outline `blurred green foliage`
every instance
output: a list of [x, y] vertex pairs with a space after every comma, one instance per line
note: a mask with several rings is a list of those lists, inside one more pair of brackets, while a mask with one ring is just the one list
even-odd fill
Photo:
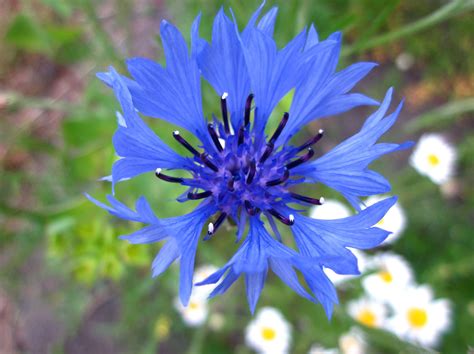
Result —
[[[223, 313], [227, 320], [224, 328], [216, 333], [205, 327], [195, 330], [185, 327], [172, 307], [177, 289], [176, 267], [158, 279], [150, 279], [148, 268], [157, 249], [156, 245], [132, 246], [117, 239], [118, 235], [133, 231], [136, 226], [116, 220], [86, 201], [82, 194], [84, 190], [98, 197], [110, 192], [110, 185], [96, 179], [108, 175], [115, 158], [111, 141], [116, 125], [115, 111], [119, 108], [111, 93], [94, 78], [94, 73], [112, 65], [123, 69], [123, 58], [136, 55], [133, 45], [118, 38], [106, 25], [111, 20], [132, 32], [132, 27], [143, 18], [158, 23], [156, 16], [169, 18], [187, 34], [195, 14], [202, 12], [201, 35], [210, 38], [213, 17], [221, 5], [232, 7], [241, 28], [257, 6], [254, 1], [181, 0], [167, 1], [153, 11], [152, 1], [143, 11], [136, 12], [132, 2], [123, 0], [112, 1], [115, 10], [105, 18], [91, 0], [61, 1], [41, 0], [42, 4], [30, 3], [8, 19], [1, 49], [8, 53], [0, 68], [7, 91], [0, 91], [8, 105], [0, 112], [7, 117], [28, 108], [65, 112], [57, 131], [57, 144], [37, 136], [31, 124], [20, 122], [16, 125], [1, 122], [0, 140], [9, 154], [27, 153], [34, 166], [21, 167], [2, 161], [0, 220], [3, 224], [0, 254], [8, 254], [0, 279], [1, 285], [13, 294], [21, 293], [21, 278], [14, 276], [31, 255], [40, 252], [44, 255], [48, 276], [63, 280], [56, 296], [64, 305], [58, 308], [68, 326], [67, 336], [75, 334], [89, 303], [103, 290], [121, 299], [121, 318], [110, 325], [110, 335], [132, 353], [172, 352], [249, 353], [243, 342], [244, 328], [251, 318], [243, 297], [243, 284], [239, 283], [223, 297], [212, 302], [213, 311]], [[460, 153], [456, 195], [448, 197], [429, 181], [407, 166], [407, 156], [387, 157], [376, 167], [391, 179], [409, 218], [408, 229], [392, 249], [407, 258], [415, 269], [417, 281], [433, 285], [437, 296], [451, 299], [455, 307], [453, 328], [445, 337], [440, 350], [447, 353], [461, 353], [473, 345], [474, 312], [473, 261], [474, 240], [472, 236], [474, 201], [474, 140], [472, 136], [472, 99], [458, 95], [455, 90], [444, 90], [443, 97], [411, 110], [392, 131], [393, 139], [404, 140], [409, 133], [414, 140], [422, 132], [441, 129], [456, 142]], [[282, 1], [269, 2], [280, 7], [275, 33], [277, 43], [282, 45], [313, 21], [322, 37], [341, 29], [346, 37], [341, 67], [352, 61], [368, 59], [382, 61], [382, 67], [370, 76], [365, 90], [379, 99], [387, 86], [394, 85], [399, 91], [415, 82], [449, 82], [450, 87], [463, 80], [471, 81], [474, 76], [472, 13], [474, 2], [460, 0], [382, 1], [374, 0]], [[274, 277], [270, 277], [259, 304], [280, 308], [294, 328], [293, 353], [305, 353], [315, 341], [334, 348], [340, 335], [354, 324], [341, 307], [337, 309], [332, 320], [328, 322], [321, 308], [298, 298]], [[81, 71], [83, 87], [79, 88], [81, 98], [73, 103], [41, 94], [34, 98], [16, 91], [6, 80], [9, 67], [22, 64], [30, 56], [42, 56], [61, 68]], [[178, 187], [158, 184], [153, 176], [147, 175], [119, 185], [116, 192], [124, 202], [132, 203], [139, 195], [145, 195], [160, 217], [179, 215], [191, 210], [193, 205], [177, 203], [174, 199], [183, 191]], [[232, 241], [232, 229], [199, 249], [197, 264], [222, 264], [238, 247]], [[375, 353], [423, 352], [387, 333], [365, 330]], [[354, 120], [346, 126], [330, 120], [323, 122], [328, 133], [328, 148], [356, 130], [363, 120], [363, 114], [353, 113], [337, 119]], [[407, 74], [394, 69], [394, 59], [402, 52], [411, 53], [417, 61]], [[208, 85], [204, 85], [204, 102], [206, 115], [218, 110], [216, 97]], [[354, 281], [341, 295], [342, 304], [361, 293], [358, 281]], [[161, 122], [149, 120], [156, 131], [172, 132], [173, 127]], [[285, 111], [291, 100], [290, 93], [276, 110]], [[175, 147], [171, 134], [161, 134], [162, 139]], [[330, 190], [319, 188], [318, 193], [334, 197]], [[153, 38], [157, 25], [149, 28], [148, 37]], [[157, 44], [154, 59], [163, 60]], [[64, 352], [59, 342], [57, 353]], [[30, 203], [18, 203], [26, 198]]]

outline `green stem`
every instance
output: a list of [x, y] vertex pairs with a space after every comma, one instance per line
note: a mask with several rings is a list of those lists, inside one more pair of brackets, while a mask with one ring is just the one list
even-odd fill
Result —
[[474, 111], [474, 97], [447, 103], [430, 111], [420, 115], [405, 126], [405, 131], [408, 133], [415, 133], [425, 128], [430, 128], [441, 124], [450, 122], [450, 120], [463, 114]]
[[117, 51], [113, 44], [113, 42], [109, 35], [103, 27], [101, 20], [97, 15], [96, 10], [94, 6], [95, 2], [90, 0], [81, 0], [82, 9], [87, 17], [87, 19], [92, 27], [93, 31], [92, 37], [96, 42], [97, 48], [102, 49], [103, 59], [119, 61], [122, 59], [118, 56]]
[[198, 328], [195, 331], [192, 338], [191, 343], [188, 349], [187, 353], [190, 354], [198, 354], [202, 353], [202, 349], [204, 342], [207, 330], [207, 324], [203, 324]]
[[0, 99], [5, 101], [7, 106], [15, 106], [35, 108], [69, 112], [74, 110], [77, 106], [75, 104], [62, 100], [47, 98], [32, 97], [24, 96], [16, 92], [8, 91], [0, 92]]
[[474, 0], [453, 0], [427, 16], [420, 19], [397, 30], [380, 35], [366, 41], [348, 47], [343, 49], [342, 54], [344, 57], [368, 49], [388, 43], [415, 33], [448, 19], [460, 13], [464, 10], [470, 10], [474, 8]]
[[42, 222], [53, 216], [69, 211], [78, 207], [85, 203], [87, 199], [81, 195], [80, 196], [66, 201], [62, 203], [57, 204], [44, 207], [40, 209], [33, 210], [19, 209], [12, 207], [6, 204], [0, 204], [0, 212], [7, 215], [11, 216], [15, 216], [28, 218], [40, 222]]

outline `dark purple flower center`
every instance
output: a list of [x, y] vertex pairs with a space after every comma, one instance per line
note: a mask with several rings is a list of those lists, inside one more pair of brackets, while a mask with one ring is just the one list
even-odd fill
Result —
[[275, 145], [289, 119], [289, 114], [285, 113], [274, 133], [267, 142], [255, 139], [255, 133], [250, 128], [250, 120], [253, 95], [249, 95], [246, 101], [243, 123], [233, 133], [229, 120], [227, 101], [227, 93], [221, 97], [222, 124], [216, 121], [208, 124], [208, 132], [215, 149], [208, 151], [200, 152], [185, 140], [178, 131], [173, 132], [173, 137], [193, 155], [195, 164], [191, 171], [193, 178], [174, 177], [163, 174], [159, 168], [156, 172], [156, 176], [165, 181], [183, 184], [190, 187], [186, 199], [193, 200], [209, 198], [211, 202], [219, 208], [220, 212], [214, 222], [209, 223], [207, 238], [212, 237], [227, 216], [237, 219], [242, 212], [252, 216], [263, 213], [269, 218], [274, 217], [286, 225], [293, 225], [295, 217], [291, 214], [283, 215], [278, 210], [290, 203], [321, 205], [325, 199], [316, 199], [291, 192], [288, 188], [293, 185], [303, 182], [303, 178], [296, 179], [292, 178], [292, 169], [310, 160], [315, 153], [311, 146], [319, 141], [323, 135], [322, 130], [315, 136], [299, 147], [289, 146], [279, 147]]

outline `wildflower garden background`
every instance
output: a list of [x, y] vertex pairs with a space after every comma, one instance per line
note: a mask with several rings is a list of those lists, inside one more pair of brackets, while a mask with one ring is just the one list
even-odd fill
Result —
[[[361, 60], [380, 63], [357, 87], [358, 91], [382, 101], [387, 87], [394, 86], [396, 102], [405, 97], [404, 110], [384, 141], [414, 140], [415, 147], [383, 157], [372, 166], [392, 182], [392, 193], [399, 196], [398, 207], [379, 224], [397, 232], [393, 240], [359, 256], [362, 278], [336, 279], [340, 303], [329, 321], [322, 307], [298, 297], [272, 274], [268, 278], [254, 317], [246, 306], [244, 281], [239, 281], [225, 295], [209, 300], [198, 299], [184, 309], [177, 300], [179, 268], [175, 265], [158, 278], [151, 278], [150, 266], [160, 245], [131, 245], [117, 236], [135, 231], [137, 226], [112, 217], [85, 199], [85, 191], [101, 200], [110, 192], [110, 183], [96, 179], [108, 175], [116, 158], [111, 140], [118, 123], [114, 112], [120, 109], [112, 93], [94, 75], [111, 65], [125, 73], [124, 59], [141, 55], [164, 63], [158, 31], [162, 18], [176, 24], [188, 40], [193, 17], [202, 12], [200, 34], [210, 39], [213, 19], [220, 7], [232, 8], [241, 29], [260, 3], [253, 1], [179, 0], [108, 0], [104, 1], [3, 0], [0, 7], [0, 353], [230, 353], [275, 352], [264, 345], [274, 340], [282, 351], [292, 353], [465, 353], [473, 350], [474, 304], [474, 57], [473, 0], [334, 0], [268, 1], [264, 10], [279, 6], [274, 38], [280, 47], [313, 22], [321, 39], [340, 29], [344, 37], [339, 68]], [[151, 172], [116, 186], [122, 200], [130, 204], [144, 194], [159, 217], [170, 217], [190, 212], [194, 205], [174, 201], [185, 189], [159, 181]], [[360, 107], [338, 116], [315, 121], [307, 129], [306, 139], [324, 128], [325, 135], [314, 150], [319, 156], [358, 131], [374, 107]], [[233, 240], [234, 226], [226, 224], [215, 238], [200, 245], [196, 262], [197, 277], [222, 264], [238, 249]], [[316, 218], [340, 218], [355, 212], [333, 191], [318, 185], [316, 193], [329, 202], [312, 210]], [[159, 120], [146, 120], [164, 141], [180, 151], [171, 133], [176, 128]], [[203, 87], [204, 113], [219, 112], [219, 101], [207, 83]], [[291, 100], [291, 93], [278, 104], [277, 112], [287, 111]], [[393, 300], [385, 296], [398, 288], [403, 290]], [[279, 121], [273, 120], [269, 129], [274, 130]], [[424, 289], [433, 297], [420, 296]], [[413, 326], [401, 333], [402, 326]]]

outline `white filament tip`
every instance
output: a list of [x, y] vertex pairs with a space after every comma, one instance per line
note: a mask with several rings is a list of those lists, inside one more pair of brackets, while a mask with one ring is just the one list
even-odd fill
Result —
[[208, 224], [208, 234], [211, 235], [214, 233], [214, 225], [212, 222]]
[[325, 203], [325, 198], [324, 197], [320, 197], [319, 200], [319, 201], [321, 205]]
[[228, 93], [226, 92], [224, 92], [222, 96], [222, 99], [226, 99], [228, 97]]
[[289, 216], [289, 220], [292, 224], [294, 221], [294, 216], [295, 215], [291, 214]]
[[173, 130], [173, 135], [179, 135], [180, 134], [179, 130], [175, 130], [174, 132]]
[[321, 134], [325, 133], [324, 132], [324, 130], [323, 129], [319, 129], [318, 133]]
[[159, 175], [161, 173], [162, 169], [161, 168], [157, 168], [155, 171], [155, 173]]

